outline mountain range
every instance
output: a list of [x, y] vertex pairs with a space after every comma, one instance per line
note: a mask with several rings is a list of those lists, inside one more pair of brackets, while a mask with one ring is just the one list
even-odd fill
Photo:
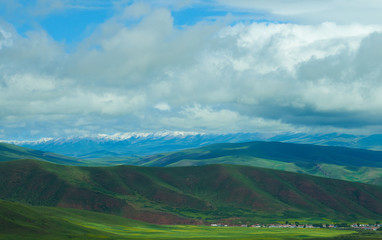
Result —
[[307, 144], [311, 144], [327, 146], [337, 146], [375, 150], [382, 150], [382, 135], [376, 135], [360, 136], [354, 135], [333, 133], [329, 134], [311, 134], [297, 133], [271, 134], [249, 133], [215, 134], [208, 134], [192, 132], [159, 132], [157, 133], [124, 133], [112, 135], [101, 135], [86, 137], [45, 138], [35, 141], [6, 141], [14, 144], [25, 147], [43, 151], [52, 152], [78, 158], [85, 159], [134, 156], [142, 156], [175, 151], [198, 147], [216, 143], [236, 143], [254, 141], [271, 141]]
[[15, 161], [0, 162], [0, 198], [4, 200], [15, 201], [30, 205], [72, 208], [111, 214], [153, 223], [168, 224], [196, 224], [219, 221], [233, 223], [286, 221], [294, 219], [314, 222], [325, 221], [340, 221], [377, 220], [382, 218], [382, 187], [378, 186], [319, 177], [276, 170], [236, 165], [212, 165], [189, 167], [173, 167], [169, 168], [157, 167], [118, 166], [110, 167], [83, 167], [59, 165], [35, 160], [17, 160]]
[[322, 146], [307, 144], [300, 144], [273, 142], [267, 142], [255, 141], [257, 142], [213, 144], [203, 147], [175, 152], [158, 154], [142, 157], [129, 163], [141, 166], [194, 166], [210, 164], [230, 164], [252, 166], [275, 169], [345, 180], [376, 184], [382, 185], [382, 151], [375, 151], [342, 147]]
[[292, 220], [301, 220], [309, 222], [339, 221], [380, 220], [382, 216], [382, 186], [382, 152], [352, 148], [276, 142], [255, 141], [242, 143], [222, 143], [174, 152], [162, 153], [145, 156], [93, 159], [82, 159], [26, 148], [5, 143], [0, 143], [0, 199], [36, 206], [61, 207], [105, 213], [157, 224], [202, 224], [219, 221], [228, 223], [269, 222]]
[[21, 147], [10, 144], [0, 143], [0, 160], [3, 161], [21, 159], [36, 159], [66, 165], [89, 166], [107, 166], [120, 165], [153, 166], [169, 167], [180, 166], [193, 166], [213, 164], [229, 164], [251, 166], [282, 170], [344, 180], [382, 185], [382, 152], [360, 149], [355, 149], [343, 147], [336, 147], [312, 145], [308, 144], [298, 144], [274, 142], [265, 142], [258, 141], [254, 142], [214, 144], [202, 147], [174, 152], [164, 153], [138, 157], [107, 157], [96, 159], [80, 159]]

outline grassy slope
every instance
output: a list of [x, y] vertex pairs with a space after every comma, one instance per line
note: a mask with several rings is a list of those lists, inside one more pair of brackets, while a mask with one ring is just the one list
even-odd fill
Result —
[[75, 165], [82, 164], [78, 159], [57, 154], [46, 152], [21, 147], [11, 144], [4, 143], [0, 143], [0, 161], [6, 161], [24, 159], [32, 159], [46, 161], [59, 164]]
[[293, 220], [316, 222], [329, 221], [353, 221], [365, 219], [382, 220], [382, 187], [336, 180], [267, 169], [228, 165], [214, 165], [194, 167], [170, 168], [155, 168], [124, 166], [112, 167], [81, 167], [65, 166], [30, 160], [0, 162], [0, 198], [28, 203], [33, 205], [56, 206], [90, 210], [118, 215], [149, 222], [167, 224], [191, 224], [221, 220], [227, 222], [269, 222]]
[[268, 168], [308, 174], [345, 180], [361, 182], [382, 185], [382, 152], [347, 148], [285, 143], [271, 142], [252, 142], [248, 143], [222, 144], [216, 144], [196, 149], [185, 150], [180, 152], [161, 154], [145, 157], [135, 164], [145, 166], [193, 166], [211, 164], [235, 164]]
[[[229, 228], [220, 228], [204, 226], [172, 226], [154, 225], [115, 216], [80, 210], [46, 207], [34, 207], [0, 200], [0, 239], [14, 240], [45, 239], [53, 240], [66, 239], [142, 239], [252, 239], [260, 237], [263, 239], [306, 239], [322, 237], [329, 238], [340, 236], [352, 236], [355, 231], [347, 231], [320, 229], [260, 229], [231, 227]], [[376, 239], [379, 235], [374, 234], [372, 239]]]

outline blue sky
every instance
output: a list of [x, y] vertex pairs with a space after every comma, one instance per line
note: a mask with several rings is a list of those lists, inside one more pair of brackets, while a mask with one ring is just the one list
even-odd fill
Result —
[[237, 132], [283, 133], [288, 132], [320, 133], [335, 132], [362, 134], [382, 133], [382, 33], [381, 2], [370, 0], [327, 0], [321, 1], [271, 0], [218, 0], [202, 1], [196, 0], [174, 1], [166, 0], [128, 1], [52, 0], [14, 1], [0, 0], [0, 126], [0, 140], [23, 140], [52, 137], [118, 133], [123, 132], [187, 131], [220, 133]]
[[[16, 1], [18, 6], [10, 6], [15, 4], [6, 3], [1, 13], [4, 20], [12, 24], [16, 28], [18, 33], [22, 35], [37, 28], [41, 28], [49, 34], [54, 40], [68, 44], [75, 44], [80, 42], [90, 35], [96, 28], [99, 25], [111, 18], [116, 14], [120, 13], [121, 9], [135, 4], [135, 1], [100, 1], [93, 3], [90, 1], [43, 1], [34, 0], [30, 1]], [[217, 5], [212, 1], [189, 1], [179, 5], [158, 1], [151, 6], [164, 7], [168, 6], [174, 21], [174, 26], [180, 28], [194, 25], [201, 21], [214, 22], [226, 18], [230, 20], [225, 21], [231, 23], [255, 21], [260, 22], [269, 22], [261, 11], [254, 12], [237, 9], [233, 10]], [[137, 19], [126, 23], [127, 25], [136, 23]], [[140, 3], [145, 3], [145, 1], [137, 1]], [[15, 14], [8, 13], [13, 10]], [[236, 21], [231, 20], [236, 17]]]

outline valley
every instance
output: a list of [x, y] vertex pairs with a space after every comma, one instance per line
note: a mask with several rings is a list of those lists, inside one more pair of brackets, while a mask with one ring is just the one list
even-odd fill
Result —
[[[334, 147], [278, 143], [252, 142], [235, 144], [218, 144], [176, 152], [133, 158], [134, 163], [142, 166], [103, 164], [89, 164], [93, 159], [83, 160], [1, 143], [0, 179], [1, 219], [2, 227], [0, 239], [34, 239], [37, 235], [44, 239], [97, 239], [101, 236], [106, 239], [206, 239], [250, 239], [258, 235], [265, 239], [313, 239], [323, 237], [330, 239], [347, 235], [347, 239], [379, 239], [379, 231], [358, 232], [353, 227], [348, 230], [324, 229], [309, 229], [269, 227], [261, 228], [238, 227], [255, 225], [278, 226], [286, 222], [301, 223], [305, 226], [337, 224], [370, 223], [380, 222], [382, 218], [382, 189], [378, 170], [381, 163], [379, 152]], [[308, 171], [312, 166], [344, 176], [347, 181], [350, 177], [343, 172], [353, 172], [353, 182], [334, 179], [335, 175], [319, 177], [320, 173]], [[210, 227], [217, 223], [233, 227], [226, 228]], [[361, 170], [369, 179], [362, 177]], [[364, 184], [368, 181], [376, 184]], [[116, 224], [120, 220], [124, 225]]]
[[52, 0], [0, 0], [0, 240], [158, 240], [184, 239], [209, 240], [382, 240], [382, 1], [307, 0], [239, 1], [217, 0]]

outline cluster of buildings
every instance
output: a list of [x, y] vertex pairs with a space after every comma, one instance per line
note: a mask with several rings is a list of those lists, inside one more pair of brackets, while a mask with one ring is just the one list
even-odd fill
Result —
[[[319, 227], [315, 226], [308, 224], [297, 224], [299, 225], [293, 224], [270, 224], [265, 227], [272, 228], [317, 228]], [[255, 225], [250, 226], [252, 227], [258, 227], [259, 224]]]
[[[211, 226], [216, 227], [243, 227], [264, 228], [337, 228], [339, 227], [344, 228], [344, 226], [340, 226], [333, 224], [311, 225], [313, 224], [287, 224], [289, 223], [283, 224], [262, 224], [244, 225], [246, 224], [240, 225], [231, 225], [216, 223], [212, 223]], [[380, 224], [355, 224], [350, 224], [350, 228], [359, 229], [369, 230], [373, 230], [375, 231], [382, 227], [382, 225]]]
[[372, 230], [376, 231], [377, 230], [382, 227], [382, 225], [380, 224], [360, 224], [354, 223], [356, 224], [352, 224], [351, 227], [357, 229]]
[[247, 224], [239, 225], [231, 225], [216, 223], [214, 223], [210, 225], [214, 227], [244, 227], [263, 228], [317, 228], [319, 227], [308, 224], [303, 225], [289, 224], [261, 224], [245, 225]]

